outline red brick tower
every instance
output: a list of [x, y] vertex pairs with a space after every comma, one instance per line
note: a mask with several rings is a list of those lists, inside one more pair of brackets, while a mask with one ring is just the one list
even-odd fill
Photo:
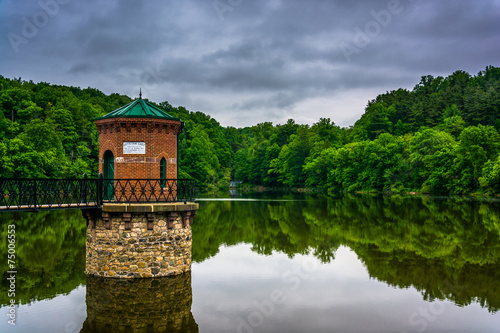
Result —
[[128, 178], [135, 179], [177, 179], [177, 136], [182, 130], [184, 124], [178, 119], [171, 116], [162, 110], [140, 98], [102, 117], [94, 119], [99, 133], [99, 172], [103, 174], [105, 179], [124, 179]]

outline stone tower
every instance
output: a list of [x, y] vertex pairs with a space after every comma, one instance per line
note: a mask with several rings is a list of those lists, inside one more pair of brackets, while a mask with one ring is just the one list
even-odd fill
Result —
[[187, 187], [185, 181], [177, 180], [177, 136], [182, 131], [183, 122], [140, 98], [102, 117], [94, 119], [99, 133], [99, 170], [104, 176], [102, 189], [97, 191], [102, 194], [102, 209], [82, 211], [87, 221], [86, 270], [87, 275], [101, 277], [128, 278], [144, 278], [176, 275], [190, 271], [192, 240], [191, 226], [198, 207], [197, 203], [187, 201], [181, 197]]

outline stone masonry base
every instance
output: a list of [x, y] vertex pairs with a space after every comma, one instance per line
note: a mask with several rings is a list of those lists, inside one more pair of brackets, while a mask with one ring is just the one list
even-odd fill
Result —
[[105, 204], [101, 210], [89, 211], [82, 211], [87, 222], [86, 259], [86, 274], [92, 276], [119, 278], [126, 279], [160, 277], [180, 274], [191, 271], [191, 253], [192, 239], [191, 226], [199, 204], [193, 203], [170, 203], [168, 204]]

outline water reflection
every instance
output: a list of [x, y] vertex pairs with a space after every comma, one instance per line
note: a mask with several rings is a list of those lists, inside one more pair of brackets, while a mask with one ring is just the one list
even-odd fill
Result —
[[[79, 210], [64, 210], [60, 211], [44, 211], [36, 213], [0, 213], [0, 248], [7, 250], [7, 226], [15, 223], [16, 237], [16, 252], [15, 265], [18, 272], [16, 288], [16, 298], [17, 304], [28, 304], [36, 300], [50, 299], [62, 294], [67, 294], [79, 286], [85, 284], [85, 255], [86, 225]], [[0, 267], [2, 271], [2, 278], [0, 284], [0, 302], [2, 306], [8, 304], [9, 300], [7, 292], [8, 263], [6, 259], [0, 261]]]
[[260, 254], [270, 255], [274, 251], [284, 252], [290, 257], [299, 254], [312, 253], [324, 263], [332, 261], [339, 246], [344, 245], [352, 248], [364, 264], [372, 277], [391, 285], [403, 288], [415, 287], [426, 300], [440, 299], [449, 300], [462, 307], [476, 301], [493, 313], [500, 309], [500, 204], [496, 202], [456, 199], [438, 200], [425, 197], [397, 197], [345, 196], [340, 198], [275, 202], [271, 201], [228, 201], [200, 202], [200, 209], [193, 227], [193, 261], [201, 262], [217, 254], [221, 245], [235, 245], [242, 242], [252, 244], [252, 250]]
[[191, 311], [192, 299], [191, 272], [178, 276], [152, 279], [130, 280], [109, 279], [88, 276], [86, 286], [87, 317], [80, 332], [87, 333], [132, 332], [136, 333], [171, 332], [198, 332], [199, 330]]
[[[417, 288], [425, 300], [448, 300], [462, 306], [477, 302], [492, 313], [500, 310], [500, 203], [493, 201], [474, 201], [459, 199], [434, 199], [426, 197], [393, 197], [349, 196], [326, 198], [291, 195], [277, 198], [263, 194], [255, 198], [260, 200], [202, 201], [193, 228], [193, 261], [200, 263], [217, 254], [222, 245], [250, 244], [253, 252], [270, 256], [274, 250], [294, 258], [297, 254], [311, 254], [324, 263], [333, 262], [340, 246], [346, 246], [353, 250], [364, 265], [371, 277], [397, 288]], [[68, 293], [87, 282], [87, 296], [111, 300], [110, 294], [116, 290], [119, 299], [128, 300], [136, 299], [140, 285], [125, 288], [114, 280], [104, 281], [97, 285], [85, 277], [85, 223], [79, 210], [34, 213], [0, 214], [0, 248], [7, 248], [6, 225], [16, 223], [16, 264], [19, 271], [16, 298], [17, 304], [26, 304]], [[0, 284], [0, 305], [8, 304], [7, 260], [0, 262], [3, 274]], [[90, 304], [89, 316], [84, 327], [96, 327], [107, 322], [99, 314], [104, 310]], [[191, 283], [179, 281], [178, 285], [190, 286], [184, 305], [191, 304]], [[117, 317], [132, 311], [110, 315], [109, 325], [118, 322]], [[153, 290], [168, 290], [168, 282], [154, 282], [161, 284]], [[159, 311], [171, 311], [161, 306], [164, 302], [156, 302]], [[134, 313], [156, 313], [154, 309], [144, 312], [137, 307]], [[110, 311], [119, 307], [119, 303], [108, 303]], [[186, 323], [194, 322], [191, 315], [183, 317]], [[159, 297], [168, 297], [162, 293]]]

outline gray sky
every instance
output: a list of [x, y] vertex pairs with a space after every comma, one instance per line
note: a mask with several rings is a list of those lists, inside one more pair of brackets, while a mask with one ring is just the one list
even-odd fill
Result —
[[351, 126], [362, 114], [367, 102], [381, 93], [402, 87], [412, 89], [423, 75], [446, 76], [457, 70], [464, 70], [474, 75], [489, 65], [500, 66], [500, 0], [372, 0], [368, 1], [326, 0], [153, 0], [145, 1], [123, 0], [0, 0], [0, 74], [6, 77], [99, 89], [108, 94], [115, 92], [137, 98], [140, 86], [144, 97], [156, 102], [168, 101], [175, 106], [181, 105], [192, 111], [201, 111], [212, 116], [224, 126], [244, 127], [267, 121], [283, 123], [291, 117], [298, 123], [314, 123], [321, 117], [328, 117], [341, 126]]

